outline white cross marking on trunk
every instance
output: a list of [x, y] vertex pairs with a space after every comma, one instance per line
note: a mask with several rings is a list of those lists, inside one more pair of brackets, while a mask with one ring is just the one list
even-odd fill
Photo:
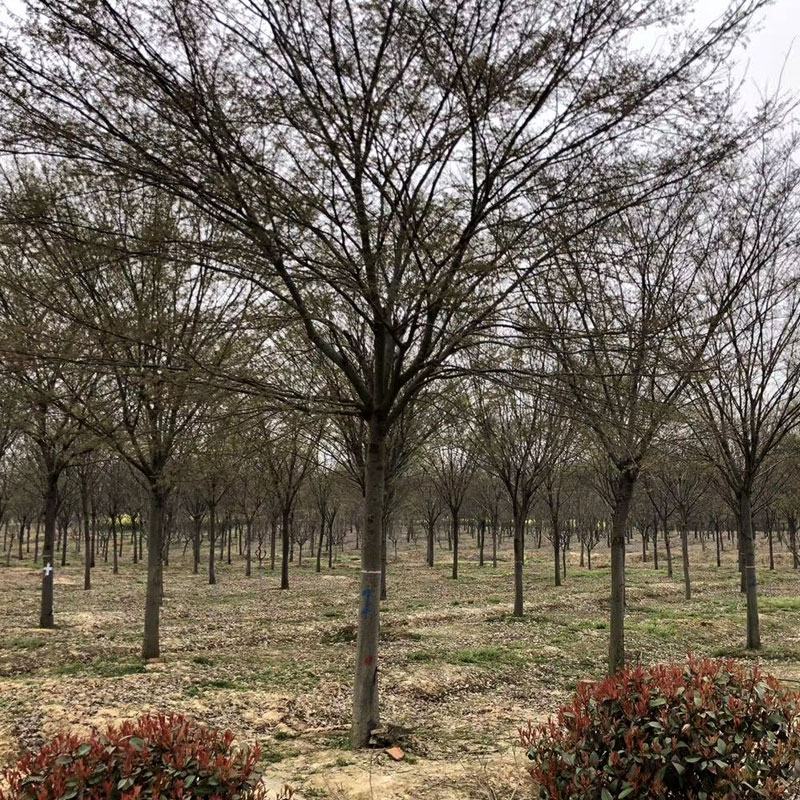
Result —
[[53, 572], [53, 568], [51, 564], [49, 562], [43, 569], [44, 575], [48, 576]]

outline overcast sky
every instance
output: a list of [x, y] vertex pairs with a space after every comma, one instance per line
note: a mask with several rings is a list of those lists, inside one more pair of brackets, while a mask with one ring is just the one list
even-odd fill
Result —
[[[745, 102], [755, 105], [764, 90], [775, 91], [780, 78], [782, 90], [800, 95], [800, 0], [775, 0], [761, 15], [762, 19], [758, 29], [751, 34], [747, 49], [739, 54], [738, 60], [746, 74], [743, 92]], [[729, 0], [696, 0], [697, 17], [708, 22], [723, 12]]]
[[[765, 89], [769, 92], [777, 89], [779, 78], [783, 90], [800, 96], [800, 0], [773, 0], [773, 4], [761, 13], [760, 28], [752, 33], [747, 48], [739, 50], [736, 60], [745, 78], [743, 89], [743, 99], [746, 105], [754, 106]], [[695, 0], [695, 18], [699, 23], [708, 24], [723, 13], [731, 0]], [[24, 6], [23, 0], [0, 0], [0, 24], [7, 23], [8, 11], [18, 14]]]

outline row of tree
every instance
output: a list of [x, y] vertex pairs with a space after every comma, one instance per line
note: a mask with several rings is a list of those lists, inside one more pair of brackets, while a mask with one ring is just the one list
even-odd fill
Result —
[[[359, 550], [361, 529], [357, 480], [328, 458], [329, 450], [298, 453], [310, 462], [288, 507], [289, 525], [282, 530], [281, 492], [276, 483], [264, 478], [263, 464], [251, 463], [249, 475], [221, 461], [200, 470], [197, 458], [185, 464], [167, 506], [162, 561], [165, 567], [176, 549], [198, 575], [203, 547], [209, 583], [216, 583], [216, 562], [232, 563], [232, 555], [244, 562], [244, 574], [251, 577], [253, 561], [274, 571], [279, 560], [277, 550], [279, 539], [288, 542], [279, 559], [301, 566], [304, 546], [320, 572], [324, 554], [329, 569], [345, 545]], [[507, 559], [504, 546], [517, 532], [513, 500], [497, 474], [488, 470], [493, 457], [473, 444], [466, 455], [452, 445], [435, 444], [420, 451], [408, 470], [396, 477], [399, 488], [384, 522], [384, 553], [381, 595], [385, 597], [387, 552], [393, 548], [396, 559], [399, 543], [422, 548], [427, 565], [433, 567], [436, 549], [446, 547], [454, 579], [458, 578], [460, 530], [467, 530], [479, 566]], [[674, 455], [651, 463], [643, 477], [643, 489], [635, 499], [626, 538], [629, 556], [636, 551], [635, 538], [640, 541], [640, 559], [658, 569], [660, 554], [669, 578], [673, 576], [673, 536], [679, 535], [686, 599], [691, 599], [689, 545], [691, 537], [715, 551], [717, 567], [731, 543], [740, 556], [736, 508], [726, 502], [711, 467]], [[123, 554], [136, 565], [147, 547], [146, 490], [122, 460], [103, 450], [87, 451], [63, 472], [59, 486], [55, 554], [62, 567], [67, 564], [69, 542], [82, 557], [85, 570], [84, 589], [91, 589], [91, 571], [98, 558], [118, 573]], [[523, 520], [520, 537], [524, 548], [552, 547], [555, 585], [559, 587], [567, 572], [567, 552], [580, 552], [579, 564], [591, 570], [594, 551], [609, 547], [611, 499], [605, 470], [576, 459], [569, 466], [549, 467], [527, 510], [534, 516]], [[26, 449], [24, 428], [17, 446], [6, 451], [0, 498], [0, 522], [5, 560], [46, 562], [41, 543], [42, 518], [41, 471], [36, 454]], [[754, 507], [754, 520], [767, 550], [761, 561], [775, 570], [776, 550], [785, 549], [789, 566], [800, 567], [797, 521], [800, 493], [796, 484], [797, 467], [793, 444], [776, 459], [769, 481], [759, 484]], [[282, 571], [282, 588], [288, 588], [288, 571]]]
[[[765, 0], [737, 0], [707, 29], [693, 29], [683, 6], [656, 0], [465, 0], [409, 0], [320, 2], [29, 0], [25, 17], [9, 24], [0, 44], [0, 144], [3, 154], [1, 278], [3, 397], [12, 430], [24, 429], [40, 464], [44, 513], [43, 552], [53, 562], [62, 473], [100, 447], [124, 461], [147, 490], [147, 580], [143, 656], [157, 656], [167, 518], [183, 466], [193, 458], [244, 465], [240, 491], [277, 493], [285, 558], [293, 506], [312, 458], [331, 428], [363, 498], [353, 743], [362, 746], [378, 720], [379, 608], [387, 525], [402, 472], [443, 428], [433, 408], [465, 421], [430, 461], [431, 481], [446, 488], [457, 566], [459, 504], [467, 495], [466, 475], [479, 460], [504, 490], [513, 520], [516, 612], [522, 613], [523, 530], [537, 495], [558, 510], [562, 477], [577, 441], [601, 464], [610, 517], [610, 671], [624, 664], [625, 545], [637, 486], [658, 452], [679, 439], [713, 470], [725, 503], [736, 512], [748, 611], [748, 646], [759, 647], [752, 504], [798, 421], [797, 324], [798, 173], [785, 103], [772, 98], [752, 118], [741, 112], [725, 65]], [[44, 568], [41, 624], [52, 624], [52, 569]], [[208, 510], [211, 531], [223, 491], [217, 485]], [[245, 488], [264, 447], [269, 453], [250, 489]], [[477, 452], [466, 447], [466, 427], [481, 442]]]

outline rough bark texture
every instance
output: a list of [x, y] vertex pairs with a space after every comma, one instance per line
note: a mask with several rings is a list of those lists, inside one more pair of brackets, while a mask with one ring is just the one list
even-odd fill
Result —
[[379, 723], [378, 686], [379, 603], [382, 547], [382, 528], [385, 480], [385, 453], [386, 429], [381, 420], [372, 418], [369, 425], [369, 439], [366, 456], [365, 473], [364, 526], [361, 552], [362, 564], [359, 597], [359, 620], [358, 624], [356, 673], [353, 700], [352, 743], [354, 747], [363, 747], [368, 743], [370, 732]]
[[747, 649], [760, 649], [761, 645], [760, 636], [760, 626], [758, 612], [757, 579], [756, 573], [754, 540], [752, 524], [752, 512], [750, 491], [746, 488], [740, 492], [739, 501], [740, 546], [742, 554], [742, 565], [744, 574], [747, 609], [747, 624], [746, 645]]
[[608, 665], [609, 673], [613, 674], [624, 667], [625, 657], [624, 624], [625, 602], [625, 534], [635, 480], [634, 476], [627, 470], [621, 472], [617, 480], [615, 496], [615, 505], [612, 519], [611, 544], [611, 584], [609, 652]]
[[44, 528], [42, 585], [39, 628], [54, 628], [53, 596], [54, 578], [54, 559], [56, 528], [56, 518], [58, 507], [58, 475], [50, 474], [47, 478], [44, 500], [45, 511]]
[[514, 605], [513, 616], [522, 618], [524, 611], [523, 584], [524, 529], [525, 521], [520, 515], [516, 515], [514, 521], [514, 535], [513, 539], [514, 557]]
[[166, 494], [159, 487], [150, 487], [150, 505], [148, 539], [147, 572], [143, 645], [142, 654], [143, 659], [157, 658], [160, 654], [160, 639], [159, 634], [162, 585], [162, 559], [161, 554]]
[[281, 582], [280, 587], [283, 591], [289, 589], [290, 536], [290, 509], [286, 507], [282, 510], [281, 521], [281, 536], [282, 552], [281, 575]]

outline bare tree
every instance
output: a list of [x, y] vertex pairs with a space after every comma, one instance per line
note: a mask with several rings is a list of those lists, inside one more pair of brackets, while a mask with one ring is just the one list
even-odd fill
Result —
[[[243, 236], [251, 251], [236, 271], [274, 293], [296, 317], [312, 348], [343, 381], [344, 394], [317, 398], [326, 406], [360, 415], [368, 425], [362, 577], [354, 700], [353, 743], [362, 746], [377, 720], [378, 588], [381, 571], [386, 438], [403, 409], [456, 352], [471, 345], [517, 280], [497, 281], [515, 250], [514, 220], [538, 221], [583, 193], [591, 160], [612, 148], [623, 150], [680, 108], [700, 114], [704, 89], [748, 20], [767, 0], [737, 0], [717, 24], [678, 47], [644, 54], [628, 46], [635, 31], [680, 20], [671, 6], [652, 0], [613, 4], [483, 0], [359, 4], [309, 5], [303, 0], [261, 4], [246, 0], [210, 3], [174, 1], [151, 5], [34, 0], [35, 23], [0, 48], [6, 138], [11, 148], [91, 161], [187, 198]], [[292, 402], [305, 402], [292, 387], [263, 379], [262, 389]], [[677, 139], [690, 153], [706, 142], [721, 143], [706, 131]], [[614, 206], [607, 175], [601, 190]], [[537, 195], [523, 191], [532, 181], [543, 190]]]
[[746, 648], [761, 648], [753, 522], [753, 495], [768, 461], [800, 421], [800, 293], [796, 271], [800, 225], [798, 198], [800, 172], [787, 153], [768, 151], [757, 163], [760, 184], [770, 191], [761, 193], [758, 204], [751, 204], [749, 226], [750, 246], [764, 263], [763, 269], [747, 285], [739, 302], [714, 336], [707, 369], [694, 377], [694, 420], [699, 448], [717, 471], [726, 490], [725, 497], [737, 518], [747, 601]]
[[[31, 290], [50, 292], [53, 288], [53, 275], [46, 279], [30, 267], [28, 258], [36, 258], [37, 248], [27, 245], [26, 238], [6, 228], [0, 252], [3, 265], [0, 305], [4, 331], [0, 354], [4, 381], [20, 411], [19, 422], [24, 433], [34, 444], [40, 474], [44, 516], [43, 563], [39, 628], [54, 628], [53, 603], [57, 517], [63, 497], [60, 491], [66, 471], [89, 446], [85, 426], [76, 410], [95, 395], [97, 384], [97, 373], [74, 367], [85, 347], [85, 335], [82, 328], [46, 311], [31, 299]], [[8, 443], [8, 428], [2, 428], [2, 443]]]
[[477, 464], [474, 452], [467, 442], [458, 443], [459, 436], [455, 428], [451, 426], [448, 430], [442, 432], [437, 443], [433, 445], [427, 459], [427, 466], [442, 503], [450, 512], [450, 530], [452, 538], [452, 579], [458, 579], [460, 528], [460, 514], [474, 475]]
[[[24, 169], [10, 187], [7, 213], [14, 225], [13, 257], [20, 262], [16, 272], [8, 267], [3, 276], [38, 310], [45, 309], [75, 329], [73, 349], [54, 362], [74, 364], [70, 403], [53, 398], [64, 412], [110, 444], [139, 473], [149, 492], [148, 577], [144, 617], [143, 658], [159, 656], [159, 623], [162, 588], [162, 553], [166, 508], [175, 483], [174, 464], [199, 413], [213, 401], [217, 388], [206, 381], [197, 364], [220, 365], [241, 354], [232, 347], [248, 294], [231, 279], [223, 279], [210, 262], [222, 252], [216, 230], [191, 209], [158, 192], [124, 183], [99, 183], [80, 173], [39, 177]], [[97, 385], [96, 392], [87, 391], [84, 384], [91, 378]], [[82, 200], [90, 190], [95, 202], [89, 207]], [[30, 278], [23, 281], [19, 269]]]
[[525, 527], [534, 498], [556, 462], [558, 451], [565, 446], [567, 426], [559, 415], [556, 403], [545, 393], [540, 391], [535, 394], [503, 387], [499, 390], [482, 389], [476, 392], [475, 409], [475, 433], [480, 445], [479, 452], [486, 468], [498, 479], [505, 489], [512, 513], [514, 557], [514, 616], [522, 616], [524, 609], [523, 585], [524, 541]]
[[272, 484], [271, 491], [274, 495], [280, 515], [282, 551], [280, 589], [289, 590], [289, 553], [291, 541], [291, 522], [299, 492], [305, 481], [310, 469], [316, 464], [317, 450], [324, 426], [318, 422], [312, 423], [309, 431], [309, 420], [297, 414], [285, 414], [264, 416], [260, 421], [259, 430], [264, 439], [266, 468]]
[[708, 491], [709, 479], [707, 471], [700, 465], [676, 453], [668, 453], [669, 466], [661, 469], [656, 475], [656, 479], [662, 484], [664, 492], [669, 496], [678, 518], [681, 543], [681, 557], [686, 601], [691, 599], [691, 589], [688, 534], [690, 520], [696, 508]]
[[624, 666], [625, 537], [635, 484], [658, 436], [673, 416], [704, 356], [705, 348], [743, 287], [764, 262], [764, 251], [749, 240], [750, 228], [735, 226], [772, 193], [772, 188], [756, 181], [746, 186], [733, 182], [719, 200], [706, 199], [706, 182], [680, 180], [676, 188], [622, 213], [614, 224], [564, 246], [554, 258], [547, 279], [525, 288], [530, 325], [526, 341], [549, 349], [559, 362], [562, 395], [589, 431], [610, 467], [609, 486], [612, 512], [609, 671], [613, 672]]

